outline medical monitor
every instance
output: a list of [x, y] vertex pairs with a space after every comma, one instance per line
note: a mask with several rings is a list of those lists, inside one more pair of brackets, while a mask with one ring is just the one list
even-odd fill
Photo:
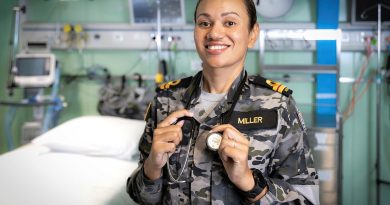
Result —
[[[144, 25], [156, 24], [157, 20], [157, 0], [129, 0], [130, 10], [132, 15], [131, 17], [131, 21], [133, 24]], [[161, 21], [162, 25], [181, 25], [185, 24], [184, 1], [182, 0], [160, 0]]]
[[36, 87], [48, 87], [52, 85], [54, 81], [55, 73], [54, 75], [56, 64], [54, 55], [49, 53], [33, 53], [29, 54], [25, 54], [20, 54], [16, 55], [15, 63], [13, 68], [12, 73], [14, 77], [14, 81], [15, 85], [21, 87], [25, 88]]
[[381, 13], [381, 18], [382, 24], [387, 25], [389, 24], [390, 20], [390, 0], [352, 0], [351, 18], [351, 22], [352, 24], [363, 25], [377, 25], [378, 21], [378, 4], [382, 4]]

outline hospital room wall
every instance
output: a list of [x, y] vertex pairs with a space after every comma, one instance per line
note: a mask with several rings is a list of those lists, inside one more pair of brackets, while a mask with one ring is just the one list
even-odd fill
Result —
[[[0, 100], [8, 100], [14, 98], [19, 98], [23, 94], [18, 90], [14, 91], [13, 97], [9, 97], [7, 90], [6, 91], [8, 77], [9, 67], [10, 43], [13, 25], [13, 14], [12, 10], [13, 6], [18, 5], [18, 0], [9, 0], [5, 1], [0, 1], [0, 28], [1, 32], [0, 39]], [[16, 109], [16, 116], [17, 117], [13, 118], [12, 135], [14, 138], [14, 145], [16, 146], [20, 145], [18, 141], [20, 133], [20, 126], [24, 121], [28, 120], [28, 112], [31, 112], [31, 109], [26, 109]], [[0, 105], [0, 153], [4, 153], [7, 149], [7, 142], [5, 136], [5, 125], [6, 115], [9, 115], [9, 107]]]
[[[375, 86], [372, 84], [356, 105], [355, 112], [345, 121], [343, 129], [344, 138], [343, 151], [343, 204], [350, 205], [359, 205], [372, 204], [375, 199], [375, 184], [373, 180], [375, 176]], [[111, 1], [86, 1], [72, 2], [50, 1], [31, 1], [27, 16], [29, 20], [40, 22], [63, 23], [67, 22], [96, 23], [126, 23], [129, 19], [127, 0], [113, 0]], [[55, 54], [62, 64], [63, 72], [67, 74], [83, 74], [86, 68], [98, 64], [105, 66], [114, 74], [119, 75], [127, 72], [132, 73], [138, 72], [147, 75], [154, 75], [157, 69], [156, 51], [92, 50], [85, 50], [81, 53], [74, 51], [56, 50]], [[79, 79], [66, 84], [63, 78], [60, 93], [65, 96], [68, 106], [62, 111], [60, 122], [82, 115], [97, 114], [98, 91], [102, 84], [101, 82]], [[383, 91], [382, 114], [383, 151], [381, 167], [384, 179], [390, 180], [390, 156], [389, 149], [384, 149], [390, 142], [386, 134], [390, 126], [389, 96]], [[313, 64], [315, 60], [315, 54], [308, 52], [270, 52], [265, 55], [267, 64]], [[276, 20], [283, 22], [315, 22], [315, 1], [305, 0], [296, 1], [289, 14]], [[195, 51], [176, 51], [173, 63], [177, 70], [177, 74], [183, 73], [187, 75], [196, 72], [196, 66], [199, 59]], [[2, 25], [6, 23], [4, 35], [0, 35], [1, 46], [0, 63], [4, 68], [8, 61], [7, 52], [9, 48], [3, 48], [3, 42], [5, 46], [9, 39], [11, 15], [11, 1], [1, 1], [0, 6], [5, 12], [0, 13]], [[363, 61], [363, 54], [359, 52], [343, 52], [341, 60], [341, 71], [343, 77], [356, 77]], [[305, 83], [286, 83], [294, 92], [294, 96], [298, 103], [313, 103], [314, 90], [312, 85]], [[351, 84], [341, 84], [341, 110], [344, 111], [349, 103], [351, 94]], [[245, 66], [252, 74], [257, 72], [258, 64], [257, 52], [250, 52]], [[19, 141], [20, 127], [24, 118], [29, 117], [27, 112], [19, 111], [20, 117], [14, 122], [14, 131], [15, 141]], [[191, 23], [195, 1], [186, 0], [186, 22]], [[347, 0], [340, 0], [341, 11], [340, 16], [340, 21], [347, 21]], [[1, 87], [5, 88], [7, 73], [6, 69], [2, 69], [0, 75]], [[371, 71], [376, 68], [375, 55], [370, 58], [369, 67]], [[386, 197], [381, 201], [390, 201], [390, 191], [387, 186], [387, 192], [381, 196]], [[2, 132], [1, 135], [1, 152], [6, 151]], [[0, 112], [1, 116], [5, 115], [5, 108], [1, 107]], [[140, 59], [140, 63], [133, 67], [135, 61]], [[1, 127], [4, 123], [4, 118], [0, 117]], [[0, 96], [3, 100], [5, 93], [1, 92]], [[305, 116], [306, 120], [310, 121], [309, 117]], [[389, 88], [383, 86], [384, 90]]]

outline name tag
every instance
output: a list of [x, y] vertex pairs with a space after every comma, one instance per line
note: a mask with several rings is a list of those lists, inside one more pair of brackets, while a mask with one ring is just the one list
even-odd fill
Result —
[[242, 112], [234, 111], [231, 118], [230, 123], [231, 124], [239, 130], [247, 130], [264, 129], [268, 129], [277, 128], [278, 118], [277, 110], [272, 110], [260, 109], [262, 110], [258, 110], [246, 112]]

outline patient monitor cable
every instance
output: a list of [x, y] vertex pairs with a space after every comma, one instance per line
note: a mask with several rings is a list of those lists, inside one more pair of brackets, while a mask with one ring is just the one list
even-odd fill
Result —
[[50, 97], [53, 102], [55, 102], [55, 105], [49, 106], [47, 107], [46, 114], [43, 121], [42, 133], [46, 132], [57, 124], [59, 118], [59, 114], [63, 107], [67, 104], [62, 102], [65, 100], [58, 96], [58, 92], [60, 84], [61, 68], [59, 64], [57, 63], [54, 83], [52, 87], [51, 95]]
[[[351, 116], [355, 109], [355, 107], [357, 103], [363, 96], [368, 90], [372, 84], [375, 78], [375, 73], [373, 72], [369, 73], [369, 72], [366, 72], [368, 67], [371, 56], [373, 51], [372, 47], [377, 41], [371, 37], [370, 38], [369, 36], [364, 38], [365, 42], [365, 49], [366, 51], [363, 59], [363, 63], [360, 68], [359, 73], [355, 81], [353, 82], [351, 90], [351, 98], [344, 112], [342, 113], [343, 117], [343, 121], [345, 121]], [[365, 84], [364, 88], [361, 89], [364, 79], [364, 75], [367, 73], [367, 80]], [[357, 92], [361, 90], [360, 93]]]

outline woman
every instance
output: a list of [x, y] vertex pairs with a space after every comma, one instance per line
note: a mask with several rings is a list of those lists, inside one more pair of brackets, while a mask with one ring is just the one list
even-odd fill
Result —
[[244, 66], [247, 49], [253, 47], [259, 34], [259, 26], [256, 22], [256, 11], [252, 0], [199, 0], [196, 8], [194, 36], [197, 51], [203, 63], [203, 70], [193, 77], [167, 83], [159, 87], [155, 98], [146, 115], [147, 125], [139, 146], [141, 153], [139, 167], [128, 180], [128, 192], [133, 199], [142, 204], [247, 204], [258, 202], [262, 204], [283, 203], [318, 204], [318, 180], [313, 164], [312, 156], [308, 146], [305, 126], [291, 96], [292, 91], [284, 86], [264, 79], [259, 76], [247, 77]]

